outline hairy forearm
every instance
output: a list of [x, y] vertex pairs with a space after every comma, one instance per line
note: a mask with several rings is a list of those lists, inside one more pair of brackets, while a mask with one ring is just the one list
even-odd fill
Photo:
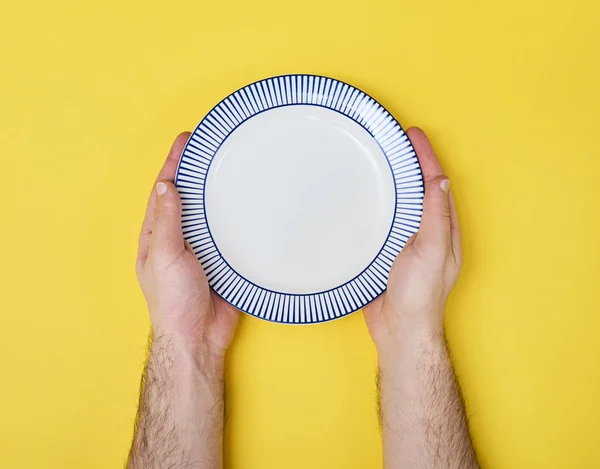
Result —
[[224, 390], [222, 364], [199, 359], [198, 354], [166, 334], [152, 340], [146, 369], [142, 380], [139, 406], [134, 437], [126, 469], [182, 468], [191, 469], [220, 469], [222, 465], [222, 447], [224, 408]]
[[463, 402], [454, 376], [443, 333], [418, 332], [401, 341], [399, 346], [392, 351], [380, 352], [380, 405], [384, 447], [384, 469], [422, 468], [469, 469], [479, 468], [469, 435]]

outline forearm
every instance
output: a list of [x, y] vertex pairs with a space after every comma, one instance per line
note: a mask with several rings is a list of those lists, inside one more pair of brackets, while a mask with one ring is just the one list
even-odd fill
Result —
[[222, 465], [222, 448], [224, 405], [223, 395], [224, 391], [222, 363], [211, 358], [203, 359], [194, 351], [167, 335], [154, 338], [151, 345], [147, 366], [142, 382], [139, 407], [134, 438], [127, 465], [128, 469], [180, 468], [193, 469], [220, 469]]
[[470, 469], [478, 467], [468, 431], [464, 407], [453, 372], [443, 334], [419, 331], [399, 341], [398, 347], [393, 350], [380, 351], [380, 399], [382, 427], [384, 444], [384, 469], [419, 468]]

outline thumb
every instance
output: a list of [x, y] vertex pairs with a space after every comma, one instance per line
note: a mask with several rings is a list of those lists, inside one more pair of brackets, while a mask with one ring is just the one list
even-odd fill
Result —
[[450, 219], [449, 198], [448, 193], [450, 184], [450, 180], [444, 175], [440, 175], [428, 181], [425, 186], [425, 194], [423, 204], [423, 214], [421, 224], [419, 231], [419, 237], [424, 237], [427, 241], [436, 242], [448, 242], [450, 239], [450, 232], [451, 228]]
[[152, 239], [151, 244], [153, 249], [157, 249], [161, 251], [170, 253], [174, 252], [178, 252], [184, 249], [184, 245], [181, 222], [182, 204], [177, 190], [171, 181], [159, 181], [156, 186], [156, 190], [158, 199], [156, 204], [155, 217], [152, 232]]

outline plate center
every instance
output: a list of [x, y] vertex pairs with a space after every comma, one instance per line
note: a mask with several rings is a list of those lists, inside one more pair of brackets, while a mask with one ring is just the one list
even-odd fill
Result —
[[395, 192], [392, 174], [382, 150], [366, 130], [348, 117], [327, 108], [307, 105], [295, 105], [272, 109], [253, 116], [235, 129], [223, 143], [214, 157], [206, 180], [205, 203], [206, 215], [212, 236], [222, 256], [241, 276], [263, 288], [285, 293], [314, 293], [338, 287], [361, 273], [376, 257], [387, 238], [394, 217]]

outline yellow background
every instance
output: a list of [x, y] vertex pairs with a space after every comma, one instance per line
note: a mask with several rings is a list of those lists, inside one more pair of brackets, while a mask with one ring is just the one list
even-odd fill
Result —
[[[148, 192], [173, 138], [180, 130], [191, 129], [218, 100], [244, 84], [270, 75], [299, 72], [329, 75], [360, 87], [387, 106], [405, 127], [418, 124], [428, 132], [452, 181], [464, 231], [465, 269], [447, 310], [447, 334], [466, 401], [477, 452], [484, 469], [599, 468], [600, 462], [600, 150], [598, 126], [600, 122], [600, 7], [596, 0], [546, 1], [301, 1], [84, 1], [2, 2], [0, 9], [0, 156], [2, 160], [0, 252], [0, 468], [121, 468], [128, 451], [149, 322], [134, 274], [136, 240]], [[243, 316], [228, 361], [229, 418], [226, 436], [227, 469], [376, 468], [381, 466], [380, 435], [376, 424], [374, 374], [377, 360], [360, 312], [338, 321], [310, 327], [282, 326]]]

